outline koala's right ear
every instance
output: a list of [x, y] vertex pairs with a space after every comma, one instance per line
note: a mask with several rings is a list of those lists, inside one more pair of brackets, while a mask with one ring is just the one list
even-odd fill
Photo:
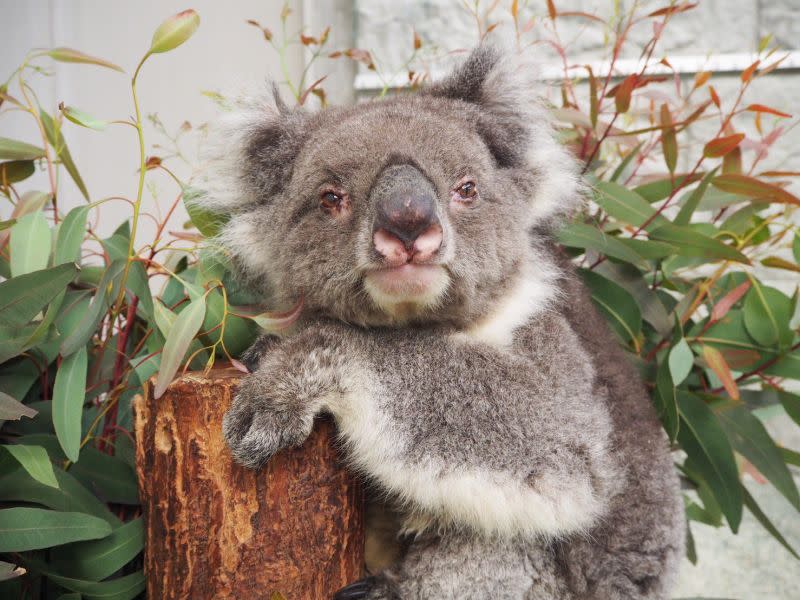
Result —
[[251, 96], [243, 96], [236, 100], [232, 109], [210, 126], [207, 140], [202, 150], [202, 189], [206, 192], [195, 201], [204, 208], [213, 212], [227, 214], [245, 211], [257, 204], [267, 203], [279, 193], [290, 177], [292, 165], [305, 139], [305, 126], [308, 116], [302, 109], [289, 109], [279, 96], [277, 86], [273, 86], [269, 93]]

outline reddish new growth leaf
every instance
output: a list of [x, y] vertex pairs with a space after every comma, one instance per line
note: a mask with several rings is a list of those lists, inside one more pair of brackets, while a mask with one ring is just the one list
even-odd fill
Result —
[[145, 170], [151, 170], [159, 167], [162, 163], [162, 158], [155, 156], [151, 156], [146, 159], [145, 166]]
[[713, 323], [722, 319], [736, 303], [738, 301], [742, 298], [749, 289], [751, 285], [749, 281], [744, 282], [729, 292], [715, 304], [710, 314], [709, 323]]
[[422, 46], [422, 41], [418, 33], [414, 29], [413, 36], [413, 47], [415, 51], [420, 49]]
[[703, 71], [696, 74], [694, 81], [694, 88], [698, 88], [704, 85], [710, 78], [712, 74], [710, 71]]
[[715, 187], [724, 191], [742, 195], [758, 200], [796, 205], [800, 206], [800, 199], [778, 185], [770, 184], [749, 176], [738, 174], [724, 174], [716, 177], [712, 180], [712, 184]]
[[246, 23], [255, 27], [261, 30], [266, 41], [269, 42], [272, 40], [273, 35], [271, 31], [267, 28], [262, 26], [256, 21], [251, 19], [246, 21]]
[[719, 379], [729, 396], [736, 401], [740, 399], [738, 387], [728, 364], [719, 350], [711, 346], [703, 345], [702, 348], [705, 361]]
[[784, 112], [782, 112], [767, 106], [759, 104], [752, 104], [747, 106], [745, 110], [760, 113], [765, 113], [774, 115], [783, 118], [791, 118], [792, 115]]
[[721, 107], [721, 102], [719, 97], [714, 87], [713, 86], [709, 86], [709, 93], [712, 101], [718, 109], [719, 108]]
[[717, 158], [722, 157], [735, 149], [742, 141], [746, 136], [742, 133], [735, 134], [714, 139], [706, 144], [703, 151], [704, 156], [708, 158]]
[[315, 38], [311, 36], [307, 36], [303, 34], [300, 34], [300, 39], [301, 43], [305, 46], [315, 45], [318, 44], [318, 40]]
[[551, 20], [555, 20], [558, 14], [553, 1], [551, 0], [547, 0], [547, 4], [548, 14]]
[[366, 50], [358, 48], [352, 48], [344, 51], [344, 55], [356, 61], [366, 65], [368, 69], [375, 70], [375, 66], [370, 52]]
[[760, 63], [760, 60], [756, 60], [756, 61], [743, 71], [741, 75], [741, 80], [744, 82], [748, 82], [752, 77]]
[[670, 15], [688, 11], [698, 6], [698, 3], [691, 3], [685, 2], [685, 3], [673, 6], [665, 7], [652, 12], [647, 15], [649, 17], [654, 17]]
[[630, 106], [632, 92], [636, 86], [638, 77], [634, 73], [625, 78], [621, 84], [615, 88], [614, 98], [617, 112], [622, 113], [627, 112]]

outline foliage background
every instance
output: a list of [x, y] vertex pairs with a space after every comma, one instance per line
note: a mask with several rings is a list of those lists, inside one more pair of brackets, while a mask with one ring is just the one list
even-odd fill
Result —
[[[31, 137], [0, 140], [0, 176], [3, 195], [0, 270], [0, 383], [3, 425], [0, 455], [0, 579], [4, 597], [136, 597], [142, 588], [139, 554], [143, 544], [132, 465], [129, 403], [145, 379], [157, 373], [161, 388], [186, 361], [195, 369], [237, 354], [261, 326], [281, 328], [286, 318], [258, 311], [253, 298], [233, 283], [222, 255], [204, 249], [204, 234], [212, 234], [216, 224], [191, 209], [190, 197], [198, 192], [182, 173], [193, 161], [185, 147], [193, 134], [202, 139], [202, 123], [167, 122], [156, 115], [158, 96], [145, 108], [132, 87], [131, 118], [73, 106], [67, 96], [62, 107], [39, 102], [38, 90], [47, 83], [54, 64], [116, 71], [116, 65], [71, 50], [48, 49], [31, 52], [23, 69], [11, 74], [0, 105], [0, 123], [23, 116], [35, 125]], [[737, 527], [747, 510], [793, 555], [794, 550], [739, 480], [750, 477], [775, 487], [796, 514], [800, 499], [788, 465], [798, 466], [797, 452], [774, 443], [761, 421], [777, 414], [800, 419], [800, 398], [791, 392], [800, 376], [795, 285], [782, 292], [763, 283], [772, 271], [796, 274], [799, 248], [792, 183], [797, 173], [762, 166], [796, 121], [758, 94], [759, 84], [784, 54], [767, 38], [735, 88], [718, 92], [711, 72], [686, 80], [670, 74], [652, 78], [656, 68], [671, 68], [656, 42], [696, 7], [689, 3], [620, 7], [611, 13], [564, 14], [555, 3], [488, 2], [458, 8], [472, 15], [479, 35], [513, 31], [521, 48], [538, 39], [565, 56], [566, 73], [549, 91], [562, 138], [586, 164], [594, 200], [584, 217], [563, 231], [562, 240], [580, 264], [597, 303], [641, 367], [677, 451], [675, 456], [687, 484], [687, 515], [693, 527]], [[268, 45], [287, 81], [287, 94], [306, 104], [324, 104], [326, 81], [316, 83], [315, 69], [346, 64], [379, 74], [386, 94], [395, 73], [368, 49], [336, 46], [324, 29], [299, 31], [292, 12], [240, 27]], [[89, 191], [67, 145], [73, 135], [111, 136], [121, 129], [129, 136], [112, 146], [137, 174], [136, 187], [99, 195]], [[613, 79], [585, 68], [559, 36], [559, 24], [575, 20], [599, 31], [605, 58], [642, 55], [646, 59], [638, 75]], [[406, 54], [399, 70], [403, 81], [417, 86], [450, 57], [429, 40], [409, 31]], [[168, 20], [155, 34], [139, 81], [195, 31], [197, 15], [186, 13]], [[289, 65], [299, 48], [314, 67], [306, 73]], [[169, 217], [185, 205], [193, 222], [177, 228]], [[224, 107], [224, 98], [207, 89], [205, 98]], [[14, 578], [13, 565], [22, 565], [30, 574]], [[633, 28], [649, 30], [649, 38], [632, 36]], [[157, 135], [144, 138], [146, 126]]]

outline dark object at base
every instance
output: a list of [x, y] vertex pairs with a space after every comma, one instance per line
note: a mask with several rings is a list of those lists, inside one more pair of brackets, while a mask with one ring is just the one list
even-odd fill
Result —
[[366, 578], [356, 581], [342, 588], [333, 596], [333, 600], [359, 600], [365, 598], [368, 593], [372, 588], [374, 584], [374, 577], [366, 577]]
[[152, 384], [146, 385], [146, 396], [135, 401], [137, 468], [146, 534], [145, 565], [148, 598], [163, 600], [189, 598], [193, 600], [265, 598], [278, 591], [288, 600], [330, 598], [334, 591], [363, 575], [363, 500], [360, 488], [339, 462], [333, 443], [333, 423], [322, 419], [304, 446], [276, 455], [262, 470], [252, 471], [234, 464], [221, 433], [222, 417], [232, 399], [241, 374], [231, 369], [215, 369], [206, 376], [196, 372], [175, 380], [160, 399], [152, 398]]

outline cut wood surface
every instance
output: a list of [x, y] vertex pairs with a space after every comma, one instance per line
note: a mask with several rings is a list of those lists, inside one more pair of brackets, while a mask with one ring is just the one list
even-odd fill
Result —
[[221, 433], [222, 417], [231, 402], [241, 374], [232, 369], [214, 369], [206, 376], [193, 372], [174, 381], [160, 399], [153, 399], [152, 382], [145, 387], [145, 395], [135, 401], [137, 467], [146, 532], [145, 565], [148, 599], [261, 599], [279, 591], [287, 600], [329, 599], [334, 591], [362, 576], [364, 553], [363, 497], [359, 485], [340, 463], [333, 442], [334, 428], [331, 420], [321, 419], [303, 447], [278, 453], [262, 470], [252, 471], [234, 464]]

